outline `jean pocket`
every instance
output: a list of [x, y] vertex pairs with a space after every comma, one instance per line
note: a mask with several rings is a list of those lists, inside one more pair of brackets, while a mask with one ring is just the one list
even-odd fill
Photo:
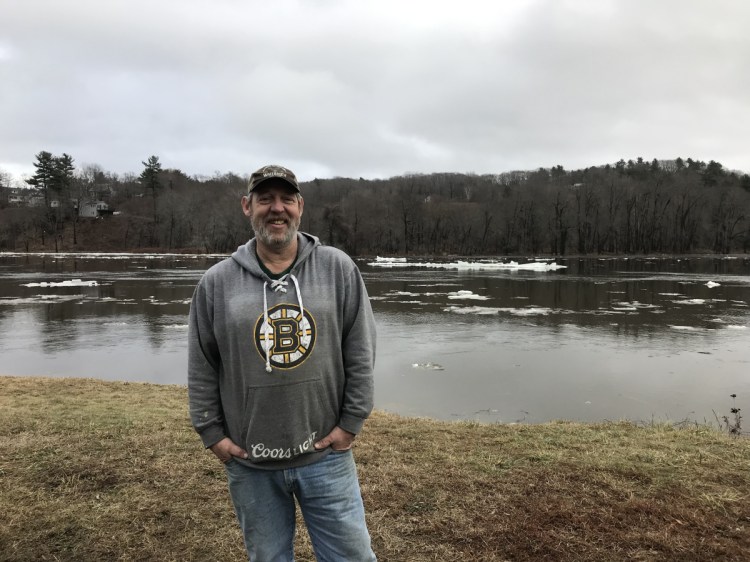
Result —
[[335, 449], [331, 449], [331, 454], [341, 455], [352, 452], [352, 447], [348, 448], [339, 450]]

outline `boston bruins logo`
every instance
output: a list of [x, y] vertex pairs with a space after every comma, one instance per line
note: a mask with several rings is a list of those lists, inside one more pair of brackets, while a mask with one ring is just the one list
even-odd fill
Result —
[[254, 331], [254, 338], [257, 350], [265, 362], [267, 349], [270, 362], [273, 367], [284, 369], [295, 368], [305, 361], [314, 348], [316, 337], [316, 329], [314, 319], [307, 310], [301, 315], [299, 306], [291, 304], [279, 304], [268, 310], [268, 326], [265, 322], [263, 313], [257, 320]]

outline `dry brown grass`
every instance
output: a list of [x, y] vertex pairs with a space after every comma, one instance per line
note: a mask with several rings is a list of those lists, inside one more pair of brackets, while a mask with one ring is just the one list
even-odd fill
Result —
[[[568, 561], [647, 560], [750, 560], [750, 439], [732, 439], [708, 427], [640, 426], [628, 423], [584, 424], [562, 423], [511, 426], [440, 422], [375, 413], [358, 440], [356, 454], [374, 547], [381, 561], [563, 560]], [[221, 465], [203, 450], [188, 421], [184, 387], [82, 380], [0, 377], [0, 561], [50, 560], [245, 560]], [[313, 560], [305, 532], [298, 537], [298, 561]]]

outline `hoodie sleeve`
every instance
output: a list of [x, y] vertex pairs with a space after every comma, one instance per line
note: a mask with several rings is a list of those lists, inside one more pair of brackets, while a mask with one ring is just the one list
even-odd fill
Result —
[[204, 446], [208, 448], [225, 437], [223, 414], [221, 404], [219, 384], [219, 375], [221, 368], [221, 360], [213, 328], [213, 305], [212, 300], [207, 293], [205, 275], [194, 292], [189, 313], [188, 348], [188, 391], [191, 422], [203, 441]]
[[346, 299], [344, 307], [344, 328], [342, 336], [342, 347], [345, 376], [344, 394], [339, 423], [339, 427], [353, 434], [359, 433], [366, 419], [373, 408], [374, 388], [373, 374], [376, 348], [376, 328], [368, 294], [360, 273], [356, 266], [351, 270], [346, 288]]

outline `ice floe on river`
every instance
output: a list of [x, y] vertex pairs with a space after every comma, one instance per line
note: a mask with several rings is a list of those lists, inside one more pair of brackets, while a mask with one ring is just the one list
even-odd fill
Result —
[[40, 304], [61, 303], [81, 299], [81, 295], [35, 295], [28, 297], [4, 297], [0, 298], [0, 305], [17, 305]]
[[376, 261], [367, 263], [369, 266], [380, 267], [411, 267], [445, 269], [464, 271], [478, 270], [533, 271], [542, 272], [553, 271], [568, 267], [553, 262], [545, 261], [535, 261], [527, 263], [519, 263], [515, 261], [506, 262], [490, 261], [480, 261], [472, 262], [459, 260], [455, 262], [425, 262], [415, 261], [411, 262], [404, 258], [392, 258], [376, 257]]
[[470, 306], [465, 307], [457, 306], [449, 306], [442, 309], [443, 311], [461, 314], [494, 315], [502, 313], [507, 313], [516, 316], [532, 316], [547, 315], [553, 311], [549, 308], [539, 307], [514, 308], [500, 307], [492, 307]]
[[400, 257], [402, 258], [394, 257], [384, 257], [376, 256], [376, 262], [383, 263], [404, 263], [406, 262], [406, 258]]
[[425, 363], [413, 363], [411, 368], [415, 368], [427, 370], [444, 370], [444, 367], [436, 363], [429, 362]]
[[448, 299], [456, 299], [479, 300], [489, 300], [489, 297], [481, 295], [476, 294], [469, 290], [459, 290], [459, 291], [448, 293]]
[[90, 281], [84, 281], [80, 279], [74, 279], [58, 282], [40, 282], [23, 284], [20, 286], [31, 287], [74, 287], [97, 286], [98, 282], [94, 280]]

